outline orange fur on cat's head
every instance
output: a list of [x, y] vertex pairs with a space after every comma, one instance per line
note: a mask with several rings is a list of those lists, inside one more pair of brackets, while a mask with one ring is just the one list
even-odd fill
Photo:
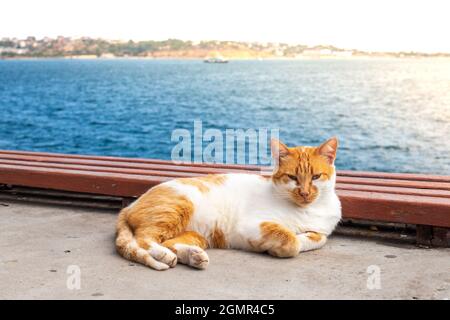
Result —
[[311, 203], [318, 197], [321, 188], [325, 188], [328, 182], [332, 182], [334, 187], [334, 181], [329, 180], [334, 177], [335, 170], [334, 163], [338, 146], [338, 141], [335, 136], [317, 147], [305, 147], [299, 146], [290, 148], [278, 140], [273, 139], [271, 143], [272, 153], [275, 159], [277, 166], [272, 176], [272, 180], [277, 187], [277, 192], [283, 196], [287, 196], [297, 204], [303, 206]]

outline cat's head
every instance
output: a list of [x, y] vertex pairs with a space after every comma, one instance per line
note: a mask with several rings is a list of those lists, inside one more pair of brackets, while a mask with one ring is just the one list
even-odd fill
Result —
[[276, 192], [281, 196], [290, 200], [300, 206], [305, 206], [314, 202], [320, 196], [321, 192], [326, 192], [334, 189], [335, 181], [335, 170], [334, 163], [338, 146], [338, 142], [337, 138], [333, 137], [317, 147], [300, 146], [289, 148], [279, 140], [273, 139], [271, 143], [272, 154], [277, 165], [272, 177]]

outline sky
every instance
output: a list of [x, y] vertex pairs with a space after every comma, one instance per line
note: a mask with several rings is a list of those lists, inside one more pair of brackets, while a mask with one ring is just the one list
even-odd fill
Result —
[[187, 40], [222, 40], [272, 42], [281, 42], [310, 45], [329, 44], [344, 48], [372, 51], [399, 51], [450, 52], [450, 0], [312, 0], [308, 1], [296, 0], [229, 0], [225, 1], [201, 0], [13, 0], [4, 0], [0, 5], [0, 37], [13, 37], [24, 38], [31, 35], [40, 38], [45, 36], [54, 37], [60, 35], [74, 37], [86, 36], [122, 40], [161, 40], [172, 38]]

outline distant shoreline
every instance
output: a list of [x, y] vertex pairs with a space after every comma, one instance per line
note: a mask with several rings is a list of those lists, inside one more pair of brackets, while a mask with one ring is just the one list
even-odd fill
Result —
[[275, 60], [350, 59], [428, 59], [432, 58], [445, 59], [450, 58], [450, 53], [444, 52], [431, 53], [412, 51], [400, 51], [396, 52], [382, 51], [368, 51], [353, 49], [340, 48], [330, 45], [321, 45], [311, 46], [299, 44], [246, 42], [232, 41], [185, 41], [177, 39], [136, 41], [121, 41], [87, 37], [75, 38], [60, 36], [56, 38], [45, 37], [41, 39], [30, 36], [25, 39], [5, 38], [0, 38], [0, 59], [128, 59], [159, 59], [198, 60], [217, 57], [221, 57], [228, 60], [263, 60], [267, 59]]
[[[442, 56], [433, 57], [419, 56], [408, 56], [404, 57], [390, 56], [363, 56], [341, 57], [328, 56], [318, 57], [310, 57], [307, 56], [303, 57], [267, 57], [263, 58], [251, 57], [240, 58], [236, 57], [226, 59], [230, 61], [308, 61], [331, 60], [351, 61], [354, 60], [450, 60], [450, 57]], [[195, 57], [175, 57], [171, 56], [163, 57], [142, 57], [138, 56], [118, 57], [73, 56], [36, 57], [32, 56], [16, 56], [14, 57], [0, 57], [0, 61], [19, 60], [100, 60], [104, 61], [123, 60], [152, 60], [156, 61], [160, 60], [199, 61], [203, 61], [203, 58]]]

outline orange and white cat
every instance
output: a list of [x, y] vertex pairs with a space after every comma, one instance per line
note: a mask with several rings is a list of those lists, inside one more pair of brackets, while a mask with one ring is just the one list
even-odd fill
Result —
[[153, 187], [133, 203], [120, 212], [117, 224], [116, 248], [123, 257], [158, 270], [165, 270], [174, 266], [179, 262], [200, 269], [206, 268], [209, 262], [205, 248], [229, 248], [268, 253], [277, 257], [293, 257], [301, 252], [321, 248], [341, 218], [341, 204], [335, 192], [336, 171], [334, 165], [338, 143], [337, 138], [332, 138], [318, 147], [296, 147], [290, 148], [277, 140], [272, 140], [271, 147], [278, 165], [270, 178], [255, 174], [244, 174], [236, 173], [175, 179]]

